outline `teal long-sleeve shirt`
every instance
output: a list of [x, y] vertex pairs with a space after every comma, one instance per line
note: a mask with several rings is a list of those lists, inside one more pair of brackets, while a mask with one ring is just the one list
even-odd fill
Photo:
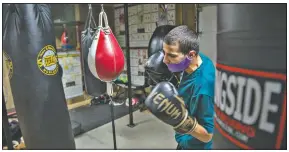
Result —
[[[190, 74], [184, 72], [178, 89], [179, 95], [183, 98], [187, 108], [191, 117], [196, 117], [198, 123], [206, 129], [208, 133], [213, 133], [214, 129], [214, 95], [215, 73], [215, 69], [214, 65], [210, 59], [204, 55], [200, 53], [202, 60], [203, 61], [201, 65], [197, 70]], [[205, 143], [188, 134], [180, 134], [176, 132], [175, 138], [179, 145], [184, 149], [212, 149], [212, 139], [209, 143]]]

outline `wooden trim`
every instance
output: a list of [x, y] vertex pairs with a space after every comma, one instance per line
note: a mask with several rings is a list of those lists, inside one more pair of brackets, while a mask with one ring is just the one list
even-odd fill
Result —
[[[10, 79], [8, 75], [9, 72], [5, 61], [3, 58], [2, 62], [3, 64], [2, 68], [3, 66], [3, 90], [5, 97], [7, 101], [6, 102], [6, 106], [7, 110], [12, 109], [14, 109], [15, 108], [13, 96], [11, 87], [10, 83]], [[1, 101], [4, 102], [6, 101]], [[4, 54], [3, 55], [4, 57]], [[12, 76], [13, 78], [13, 75]]]
[[71, 104], [69, 104], [67, 105], [68, 109], [69, 110], [84, 106], [86, 106], [90, 104], [91, 99], [88, 99], [80, 102], [78, 102]]
[[175, 8], [175, 25], [178, 25], [176, 26], [181, 25], [183, 24], [183, 20], [182, 5], [184, 4], [174, 4], [176, 5]]
[[74, 4], [75, 14], [75, 21], [81, 21], [80, 18], [80, 11], [79, 4]]

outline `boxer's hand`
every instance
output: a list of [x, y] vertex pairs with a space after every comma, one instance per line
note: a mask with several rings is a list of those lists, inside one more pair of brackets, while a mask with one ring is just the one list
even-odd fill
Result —
[[171, 83], [167, 82], [161, 82], [160, 84], [159, 82], [151, 92], [145, 101], [145, 104], [151, 112], [154, 115], [159, 119], [168, 124], [174, 127], [174, 129], [178, 132], [183, 134], [190, 133], [194, 131], [197, 125], [197, 122], [195, 118], [192, 118], [188, 116], [188, 112], [186, 108], [185, 107], [184, 101], [178, 97], [178, 95], [177, 91], [173, 85]]

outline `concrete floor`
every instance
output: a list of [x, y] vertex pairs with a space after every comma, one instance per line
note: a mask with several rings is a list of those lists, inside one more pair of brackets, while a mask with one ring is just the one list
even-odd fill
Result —
[[[174, 133], [173, 128], [161, 122], [156, 118], [152, 115], [148, 113], [143, 113], [136, 111], [133, 115], [136, 126], [133, 128], [128, 127], [127, 125], [129, 122], [129, 115], [123, 117], [115, 121], [116, 131], [117, 149], [176, 149], [177, 144], [174, 138]], [[90, 131], [78, 136], [75, 138], [76, 148], [79, 149], [113, 149], [112, 123], [109, 123]]]

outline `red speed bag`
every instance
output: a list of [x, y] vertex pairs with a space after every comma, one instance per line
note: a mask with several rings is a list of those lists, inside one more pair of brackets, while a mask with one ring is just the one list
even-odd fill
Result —
[[64, 45], [68, 44], [68, 34], [65, 23], [63, 26], [63, 32], [61, 36], [61, 41], [62, 45]]
[[[106, 13], [102, 11], [99, 15], [99, 26], [96, 32], [90, 48], [89, 50], [88, 59], [88, 65], [90, 70], [94, 76], [102, 81], [109, 82], [115, 80], [122, 72], [124, 68], [125, 62], [125, 58], [122, 50], [119, 44], [111, 30], [108, 24]], [[105, 27], [102, 27], [102, 17], [104, 17], [105, 25]]]

